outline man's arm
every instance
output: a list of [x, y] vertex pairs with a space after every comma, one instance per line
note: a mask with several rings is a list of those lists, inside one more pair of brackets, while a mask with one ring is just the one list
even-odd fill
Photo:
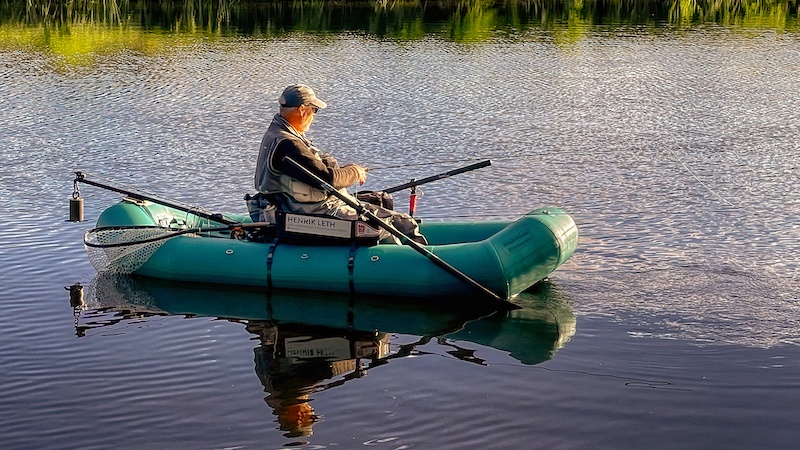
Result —
[[282, 160], [286, 155], [337, 189], [348, 187], [360, 181], [361, 177], [357, 166], [353, 165], [338, 168], [338, 164], [326, 164], [315, 157], [313, 153], [306, 148], [301, 147], [291, 140], [287, 139], [279, 143], [274, 154], [273, 167], [275, 167], [280, 171], [296, 179], [313, 186], [316, 183], [298, 169], [289, 165], [283, 165]]

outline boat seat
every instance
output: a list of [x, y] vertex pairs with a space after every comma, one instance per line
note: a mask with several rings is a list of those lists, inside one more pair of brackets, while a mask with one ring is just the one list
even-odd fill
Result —
[[[277, 238], [279, 242], [306, 245], [345, 245], [368, 246], [377, 245], [379, 240], [379, 231], [374, 227], [361, 220], [354, 221], [336, 218], [324, 215], [296, 213], [286, 210], [279, 197], [258, 193], [252, 196], [248, 194], [244, 198], [247, 203], [251, 219], [255, 222], [275, 222], [275, 226], [253, 233], [256, 240], [273, 240]], [[387, 194], [370, 196], [385, 202], [391, 202], [391, 196]]]

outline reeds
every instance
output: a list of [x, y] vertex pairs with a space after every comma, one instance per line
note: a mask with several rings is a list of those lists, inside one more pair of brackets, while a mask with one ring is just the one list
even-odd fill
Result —
[[278, 33], [281, 29], [380, 32], [375, 23], [384, 23], [384, 31], [390, 34], [418, 21], [426, 23], [433, 17], [438, 21], [456, 23], [461, 29], [455, 34], [482, 36], [484, 30], [508, 25], [546, 27], [552, 25], [562, 26], [576, 20], [583, 23], [623, 24], [649, 22], [666, 22], [678, 25], [690, 23], [757, 24], [778, 29], [797, 26], [798, 0], [437, 0], [432, 2], [421, 0], [386, 0], [332, 1], [311, 0], [281, 1], [211, 0], [33, 0], [14, 1], [1, 0], [0, 5], [0, 23], [18, 23], [68, 26], [74, 23], [113, 26], [136, 25], [146, 29], [161, 29], [173, 32], [232, 32], [242, 34], [254, 30]]

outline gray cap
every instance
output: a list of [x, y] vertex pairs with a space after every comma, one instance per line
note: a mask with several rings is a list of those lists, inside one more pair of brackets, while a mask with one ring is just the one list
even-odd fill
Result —
[[295, 84], [285, 88], [278, 100], [281, 106], [291, 107], [295, 107], [303, 105], [313, 105], [322, 108], [326, 108], [328, 104], [316, 97], [315, 93], [309, 86], [301, 84]]

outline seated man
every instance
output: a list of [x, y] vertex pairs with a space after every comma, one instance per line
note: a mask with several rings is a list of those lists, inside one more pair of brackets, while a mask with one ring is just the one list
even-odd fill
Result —
[[[313, 186], [313, 181], [298, 169], [282, 162], [283, 158], [287, 156], [344, 194], [357, 201], [344, 189], [357, 182], [363, 186], [367, 175], [366, 168], [356, 164], [339, 165], [335, 158], [318, 150], [305, 135], [319, 109], [326, 108], [327, 104], [318, 98], [309, 86], [298, 84], [287, 86], [279, 99], [279, 113], [275, 115], [261, 142], [254, 180], [256, 189], [275, 201], [277, 207], [288, 212], [310, 214], [321, 214], [348, 220], [358, 220], [357, 211], [335, 196]], [[366, 208], [416, 242], [427, 245], [427, 241], [419, 232], [417, 222], [408, 215], [366, 203]], [[394, 238], [386, 230], [380, 229], [382, 242]]]

